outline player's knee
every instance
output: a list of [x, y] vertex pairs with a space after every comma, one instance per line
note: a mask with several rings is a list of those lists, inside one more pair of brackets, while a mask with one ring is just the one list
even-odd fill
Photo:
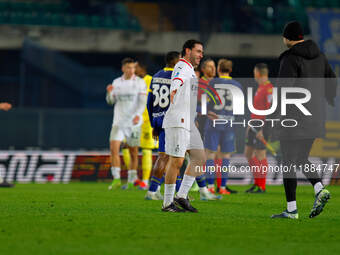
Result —
[[184, 160], [183, 158], [172, 158], [171, 160], [173, 168], [178, 169], [180, 169], [183, 164]]

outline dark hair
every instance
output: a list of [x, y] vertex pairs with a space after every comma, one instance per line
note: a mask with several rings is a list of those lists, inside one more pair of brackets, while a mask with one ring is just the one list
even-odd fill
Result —
[[197, 43], [198, 44], [199, 44], [203, 46], [203, 43], [199, 41], [194, 39], [189, 39], [191, 40], [187, 40], [184, 44], [182, 50], [182, 57], [186, 56], [185, 55], [186, 50], [187, 48], [189, 49], [193, 49]]
[[141, 68], [146, 71], [147, 71], [147, 64], [142, 60], [138, 59], [136, 62], [139, 66]]
[[135, 63], [135, 60], [129, 57], [125, 58], [124, 58], [121, 63], [123, 67], [125, 64], [131, 63]]
[[261, 75], [267, 74], [267, 76], [269, 72], [268, 65], [264, 63], [259, 63], [255, 65], [255, 68], [259, 71]]
[[167, 66], [168, 64], [168, 66], [173, 64], [174, 61], [180, 57], [180, 53], [176, 51], [171, 51], [167, 53], [165, 57], [165, 62]]

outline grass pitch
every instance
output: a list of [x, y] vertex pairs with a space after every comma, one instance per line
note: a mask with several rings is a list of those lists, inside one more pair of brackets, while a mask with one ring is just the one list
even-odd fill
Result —
[[147, 254], [262, 254], [340, 254], [340, 186], [328, 186], [332, 196], [323, 213], [314, 219], [309, 219], [308, 216], [314, 200], [312, 186], [299, 186], [297, 198], [300, 220], [270, 219], [271, 214], [281, 212], [285, 207], [283, 186], [269, 186], [266, 194], [244, 194], [245, 186], [232, 186], [242, 193], [227, 196], [221, 201], [200, 202], [198, 193], [191, 194], [197, 199], [192, 203], [200, 210], [198, 214], [187, 213], [175, 214], [161, 212], [161, 201], [144, 201], [145, 192], [136, 190], [122, 191], [123, 190], [107, 191], [108, 184], [100, 183], [73, 183], [69, 184], [18, 184], [14, 189], [0, 189], [0, 254]]

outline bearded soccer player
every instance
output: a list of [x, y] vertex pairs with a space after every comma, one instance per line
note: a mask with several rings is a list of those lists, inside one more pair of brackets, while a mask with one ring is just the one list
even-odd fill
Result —
[[[141, 141], [140, 146], [142, 149], [142, 168], [143, 174], [142, 181], [138, 184], [140, 189], [145, 190], [148, 188], [149, 180], [152, 168], [152, 151], [155, 147], [155, 142], [152, 135], [152, 129], [147, 108], [145, 107], [143, 114], [143, 123], [141, 127]], [[152, 76], [147, 74], [147, 68], [145, 64], [138, 60], [136, 67], [136, 75], [144, 79], [147, 86], [148, 92], [150, 87]]]
[[123, 75], [112, 82], [114, 83], [107, 85], [107, 91], [106, 100], [108, 104], [114, 105], [113, 123], [110, 135], [110, 148], [112, 165], [111, 169], [112, 175], [114, 179], [109, 189], [115, 188], [121, 185], [120, 175], [121, 167], [119, 152], [121, 143], [125, 139], [127, 143], [131, 156], [130, 166], [128, 170], [128, 181], [127, 185], [123, 186], [124, 189], [133, 187], [134, 183], [137, 179], [138, 155], [138, 148], [140, 144], [140, 128], [142, 124], [142, 115], [145, 109], [147, 93], [146, 86], [144, 80], [135, 75], [135, 61], [129, 57], [122, 60], [122, 69]]
[[[187, 40], [183, 46], [182, 53], [182, 57], [176, 65], [172, 74], [170, 92], [170, 105], [163, 121], [163, 127], [165, 130], [165, 151], [169, 158], [166, 168], [164, 198], [162, 211], [167, 212], [197, 212], [197, 209], [192, 206], [188, 199], [188, 193], [196, 177], [202, 175], [203, 171], [201, 171], [205, 162], [205, 154], [202, 140], [194, 121], [196, 116], [197, 100], [197, 93], [198, 87], [196, 75], [193, 67], [198, 66], [203, 56], [203, 44], [196, 40]], [[175, 197], [175, 185], [177, 175], [183, 163], [186, 151], [189, 151], [190, 162], [185, 172], [181, 186]]]
[[[228, 174], [227, 170], [230, 164], [231, 155], [235, 150], [235, 134], [233, 128], [225, 124], [219, 125], [214, 125], [213, 121], [209, 120], [205, 123], [204, 136], [204, 146], [206, 150], [207, 160], [206, 165], [208, 186], [211, 193], [215, 193], [215, 159], [218, 153], [222, 160], [221, 185], [219, 192], [222, 195], [224, 195], [237, 192], [227, 187]], [[218, 63], [218, 78], [214, 78], [209, 82], [209, 86], [216, 90], [221, 100], [221, 104], [214, 104], [211, 100], [208, 104], [207, 110], [209, 114], [213, 113], [217, 115], [218, 119], [227, 120], [227, 121], [234, 120], [232, 99], [230, 90], [228, 90], [228, 86], [234, 86], [242, 90], [242, 85], [230, 76], [232, 69], [232, 61], [225, 59], [221, 59]], [[220, 151], [218, 152], [218, 148], [220, 145]]]
[[[268, 164], [266, 156], [266, 148], [261, 139], [268, 140], [269, 134], [269, 128], [267, 124], [260, 128], [255, 128], [257, 132], [249, 127], [248, 127], [246, 131], [246, 138], [245, 155], [251, 168], [253, 172], [254, 180], [254, 185], [245, 192], [249, 193], [264, 193], [266, 189], [266, 175], [268, 167]], [[258, 87], [253, 100], [253, 105], [256, 110], [266, 110], [270, 108], [272, 102], [272, 98], [273, 86], [268, 79], [269, 70], [265, 63], [260, 63], [255, 66], [254, 71], [254, 77], [258, 85]], [[261, 120], [265, 122], [266, 116], [262, 115], [262, 116], [251, 113], [251, 119], [256, 119]]]

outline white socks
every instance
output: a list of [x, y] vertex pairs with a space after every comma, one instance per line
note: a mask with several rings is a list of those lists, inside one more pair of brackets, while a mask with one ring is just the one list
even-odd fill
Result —
[[205, 194], [209, 192], [207, 187], [201, 187], [200, 186], [199, 191], [201, 194]]
[[175, 191], [176, 187], [176, 184], [165, 184], [164, 187], [164, 194], [163, 207], [167, 207], [168, 206], [173, 202], [174, 198]]
[[128, 170], [128, 183], [134, 183], [135, 180], [137, 180], [137, 170]]
[[177, 197], [184, 198], [186, 199], [189, 191], [190, 190], [192, 186], [194, 181], [195, 181], [195, 177], [187, 175], [184, 175], [180, 188], [177, 194]]
[[114, 179], [120, 179], [120, 171], [121, 171], [120, 167], [111, 167], [111, 172]]
[[296, 201], [289, 201], [291, 202], [287, 202], [287, 208], [288, 212], [292, 212], [296, 210], [297, 210], [297, 208]]
[[319, 193], [324, 187], [321, 182], [319, 182], [315, 184], [314, 187], [315, 194]]

